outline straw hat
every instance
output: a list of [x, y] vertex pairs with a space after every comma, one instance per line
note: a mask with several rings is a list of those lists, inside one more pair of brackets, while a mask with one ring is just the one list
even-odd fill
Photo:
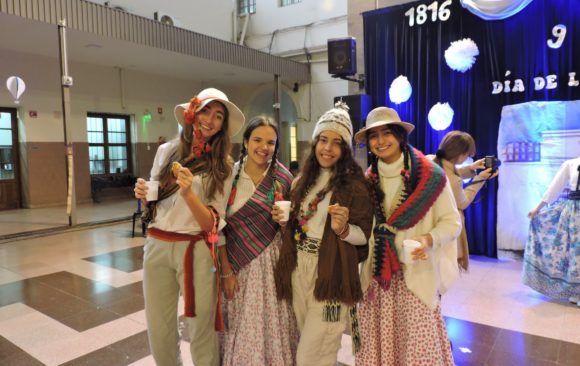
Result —
[[409, 134], [414, 130], [414, 125], [410, 123], [401, 121], [401, 120], [397, 112], [393, 109], [385, 107], [378, 107], [369, 112], [366, 121], [366, 126], [362, 128], [356, 133], [354, 138], [356, 143], [367, 143], [367, 133], [370, 129], [392, 124], [400, 126], [406, 130], [407, 134]]
[[[242, 112], [234, 103], [230, 102], [226, 94], [219, 90], [214, 88], [207, 88], [198, 93], [196, 97], [202, 101], [201, 105], [197, 108], [196, 112], [200, 110], [213, 101], [219, 101], [225, 106], [228, 112], [228, 132], [230, 136], [236, 135], [242, 128], [245, 122], [245, 118]], [[175, 105], [174, 114], [176, 119], [182, 127], [186, 124], [184, 114], [185, 111], [189, 108], [190, 102]]]

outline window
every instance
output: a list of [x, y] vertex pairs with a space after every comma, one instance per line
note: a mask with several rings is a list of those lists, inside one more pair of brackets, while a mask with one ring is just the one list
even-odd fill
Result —
[[297, 143], [298, 143], [297, 136], [297, 127], [295, 123], [290, 126], [290, 161], [293, 161], [298, 160], [297, 152], [298, 148]]
[[130, 173], [130, 161], [129, 120], [129, 116], [88, 113], [87, 119], [87, 130], [89, 149], [89, 162], [91, 175], [104, 175]]
[[303, 1], [301, 0], [280, 0], [280, 7], [288, 6], [291, 5], [295, 4], [300, 3]]
[[0, 180], [8, 180], [15, 179], [14, 172], [14, 168], [15, 160], [13, 156], [14, 147], [13, 142], [14, 134], [12, 128], [12, 114], [9, 112], [0, 111]]
[[238, 0], [238, 15], [253, 14], [257, 13], [256, 12], [256, 0]]

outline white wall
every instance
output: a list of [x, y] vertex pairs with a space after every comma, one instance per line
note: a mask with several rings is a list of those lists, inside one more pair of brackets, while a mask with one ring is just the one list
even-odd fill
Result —
[[[347, 0], [304, 0], [300, 3], [282, 7], [278, 5], [280, 1], [266, 0], [256, 0], [256, 13], [250, 16], [245, 42], [250, 47], [274, 54], [279, 54], [291, 50], [299, 50], [305, 48], [325, 48], [327, 39], [346, 36], [347, 28], [346, 16], [347, 12]], [[238, 28], [242, 28], [244, 19], [241, 19]]]
[[[86, 112], [101, 112], [133, 115], [138, 122], [135, 125], [136, 131], [133, 142], [156, 142], [159, 135], [172, 136], [177, 133], [177, 126], [173, 117], [173, 106], [179, 102], [185, 101], [202, 88], [199, 84], [147, 74], [125, 71], [125, 108], [122, 107], [119, 71], [116, 68], [74, 63], [70, 64], [70, 73], [74, 78], [74, 85], [70, 88], [71, 104], [71, 118], [69, 123], [71, 127], [71, 137], [74, 142], [86, 142]], [[64, 140], [60, 86], [59, 64], [56, 59], [5, 51], [1, 53], [0, 81], [12, 75], [18, 75], [26, 82], [26, 90], [20, 99], [20, 104], [14, 104], [11, 96], [5, 88], [0, 93], [0, 105], [19, 108], [21, 142], [59, 142]], [[153, 120], [144, 126], [140, 121], [146, 109], [152, 114]], [[37, 112], [37, 118], [28, 117], [31, 110]], [[163, 114], [157, 114], [157, 107], [163, 108]]]
[[[224, 40], [229, 41], [233, 41], [233, 15], [236, 8], [235, 0], [167, 0], [163, 1], [157, 0], [109, 0], [109, 7], [120, 6], [126, 9], [130, 13], [148, 18], [153, 19], [155, 12], [161, 12], [169, 15], [175, 18], [180, 22], [179, 27]], [[97, 3], [103, 5], [108, 1], [100, 0], [91, 0], [91, 2]]]
[[[315, 123], [324, 112], [333, 107], [333, 97], [348, 94], [348, 82], [331, 78], [328, 73], [327, 58], [327, 40], [331, 38], [348, 37], [347, 12], [347, 0], [304, 0], [300, 3], [283, 7], [279, 7], [279, 1], [267, 0], [256, 0], [256, 13], [250, 16], [244, 44], [250, 47], [281, 56], [290, 56], [302, 62], [306, 62], [304, 47], [311, 53], [311, 84], [300, 85], [299, 93], [291, 93], [298, 112], [298, 140], [303, 141], [310, 141]], [[241, 33], [244, 19], [240, 18], [238, 29]]]

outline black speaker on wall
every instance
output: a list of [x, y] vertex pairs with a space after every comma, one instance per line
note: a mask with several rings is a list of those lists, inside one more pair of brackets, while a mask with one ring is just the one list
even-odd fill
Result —
[[371, 109], [371, 97], [366, 94], [359, 94], [355, 95], [338, 96], [334, 98], [334, 104], [340, 100], [341, 100], [347, 104], [349, 108], [349, 113], [353, 126], [353, 135], [360, 130], [364, 126], [366, 122], [366, 118]]
[[330, 39], [327, 41], [328, 55], [328, 70], [329, 74], [341, 76], [350, 76], [356, 74], [356, 39], [353, 37], [349, 37], [345, 38], [340, 38]]

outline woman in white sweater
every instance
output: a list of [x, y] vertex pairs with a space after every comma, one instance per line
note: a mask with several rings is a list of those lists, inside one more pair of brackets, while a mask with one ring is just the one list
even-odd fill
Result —
[[[372, 153], [372, 163], [367, 172], [374, 191], [375, 225], [370, 243], [370, 255], [363, 267], [361, 281], [364, 295], [359, 307], [362, 349], [356, 355], [356, 365], [454, 365], [453, 358], [438, 298], [458, 276], [456, 239], [461, 229], [461, 219], [456, 207], [454, 198], [444, 173], [437, 165], [407, 143], [407, 135], [415, 128], [412, 124], [401, 121], [396, 111], [385, 107], [380, 107], [371, 111], [367, 117], [366, 128], [356, 133], [355, 140], [359, 143], [366, 143]], [[403, 242], [406, 238], [418, 241], [421, 246], [411, 251], [412, 261], [403, 256]]]

